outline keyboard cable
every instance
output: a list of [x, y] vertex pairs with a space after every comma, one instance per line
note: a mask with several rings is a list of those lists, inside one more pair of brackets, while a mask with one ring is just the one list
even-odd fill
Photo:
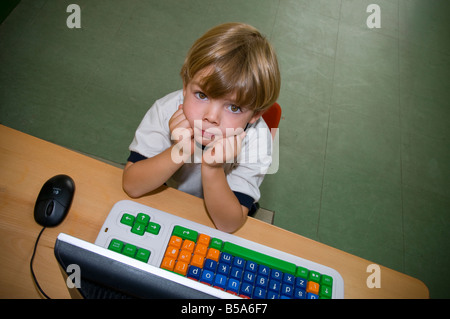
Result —
[[43, 290], [40, 286], [33, 270], [33, 262], [37, 248], [38, 243], [43, 232], [46, 228], [47, 227], [43, 227], [38, 236], [35, 243], [33, 253], [30, 262], [30, 268], [33, 279], [36, 285], [40, 292], [45, 298], [50, 299], [51, 299]]

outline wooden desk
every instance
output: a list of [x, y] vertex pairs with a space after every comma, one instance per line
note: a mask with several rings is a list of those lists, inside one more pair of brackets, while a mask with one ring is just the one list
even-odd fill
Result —
[[[72, 177], [76, 184], [76, 191], [70, 212], [62, 224], [53, 228], [47, 228], [42, 235], [37, 251], [34, 264], [35, 273], [41, 286], [47, 294], [53, 298], [70, 298], [69, 294], [53, 253], [53, 248], [57, 235], [62, 232], [93, 243], [109, 211], [115, 202], [129, 198], [123, 191], [121, 185], [122, 170], [118, 168], [50, 143], [0, 125], [0, 298], [41, 298], [32, 280], [29, 265], [35, 241], [41, 228], [34, 220], [33, 213], [36, 198], [43, 184], [51, 177], [58, 174], [66, 174]], [[249, 217], [245, 225], [235, 234], [237, 235], [331, 267], [337, 270], [344, 278], [346, 298], [429, 298], [428, 289], [421, 281], [390, 269], [381, 266], [381, 288], [367, 288], [366, 281], [369, 275], [366, 271], [371, 262]], [[209, 226], [213, 225], [206, 212], [202, 200], [174, 189], [164, 187], [150, 195], [135, 201]]]

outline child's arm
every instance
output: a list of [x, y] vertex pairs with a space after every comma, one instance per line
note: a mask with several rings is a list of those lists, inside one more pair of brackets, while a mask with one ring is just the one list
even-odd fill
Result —
[[213, 167], [206, 165], [202, 165], [202, 175], [203, 191], [206, 208], [216, 227], [223, 231], [231, 233], [237, 230], [245, 223], [248, 212], [248, 208], [240, 204], [237, 198], [229, 186], [223, 169], [222, 167]]
[[159, 187], [169, 179], [178, 169], [184, 163], [176, 164], [171, 159], [171, 151], [174, 146], [173, 144], [172, 146], [156, 156], [134, 163], [128, 162], [124, 168], [122, 182], [124, 191], [131, 197], [136, 198], [154, 190]]
[[139, 197], [157, 188], [167, 181], [184, 163], [184, 161], [174, 161], [172, 157], [173, 153], [179, 155], [180, 151], [192, 150], [191, 152], [183, 155], [185, 159], [193, 153], [193, 131], [182, 110], [182, 104], [179, 108], [173, 115], [169, 121], [169, 128], [172, 134], [176, 128], [180, 130], [186, 134], [177, 136], [178, 138], [170, 147], [153, 157], [134, 163], [128, 162], [124, 168], [122, 181], [125, 192], [131, 197]]
[[[223, 167], [223, 163], [230, 159], [235, 158], [240, 153], [242, 143], [245, 133], [225, 138], [217, 143], [204, 153], [201, 172], [202, 176], [203, 191], [206, 208], [216, 227], [221, 230], [227, 232], [233, 232], [240, 228], [245, 223], [248, 212], [248, 208], [241, 205], [234, 193], [229, 187]], [[221, 148], [223, 151], [223, 158], [217, 158], [218, 162], [213, 160], [216, 148]]]

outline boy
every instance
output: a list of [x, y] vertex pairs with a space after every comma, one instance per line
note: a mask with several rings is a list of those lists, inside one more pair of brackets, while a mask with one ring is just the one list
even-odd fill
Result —
[[[206, 208], [216, 227], [222, 231], [233, 232], [243, 225], [252, 206], [260, 197], [259, 187], [271, 162], [271, 134], [260, 134], [261, 130], [269, 131], [261, 116], [278, 98], [280, 87], [280, 76], [276, 56], [270, 44], [254, 27], [240, 23], [228, 23], [213, 28], [196, 41], [188, 53], [180, 74], [183, 80], [183, 90], [172, 93], [155, 102], [144, 117], [130, 146], [130, 156], [123, 172], [123, 188], [132, 197], [139, 197], [165, 184], [204, 199]], [[269, 145], [266, 152], [259, 152], [261, 141]]]

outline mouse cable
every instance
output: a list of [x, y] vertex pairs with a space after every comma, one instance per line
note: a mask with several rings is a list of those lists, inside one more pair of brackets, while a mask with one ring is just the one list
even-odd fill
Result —
[[44, 296], [48, 299], [51, 299], [43, 290], [40, 286], [34, 273], [33, 268], [33, 262], [35, 255], [38, 243], [41, 236], [46, 227], [43, 227], [39, 234], [35, 243], [35, 244], [32, 256], [30, 262], [30, 268], [33, 279], [37, 287], [43, 296]]

